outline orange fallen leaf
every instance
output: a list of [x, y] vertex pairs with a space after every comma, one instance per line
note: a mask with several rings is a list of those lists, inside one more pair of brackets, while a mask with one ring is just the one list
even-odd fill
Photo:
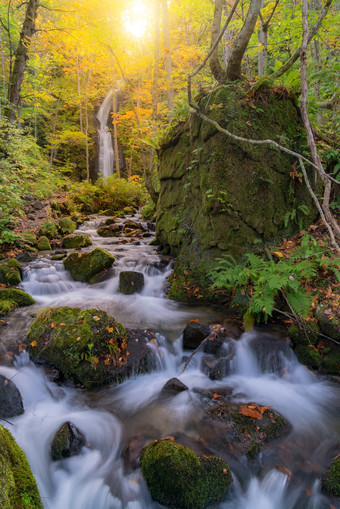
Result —
[[279, 465], [277, 465], [276, 468], [281, 472], [288, 476], [289, 480], [290, 479], [292, 474], [290, 470], [287, 468], [283, 466]]
[[106, 329], [109, 333], [112, 333], [114, 330], [114, 328], [112, 327], [107, 326]]
[[222, 395], [215, 393], [213, 395], [212, 401], [213, 401], [218, 398], [221, 397], [222, 397]]
[[262, 420], [263, 417], [261, 413], [255, 409], [244, 407], [243, 406], [239, 412], [242, 415], [246, 416], [260, 420]]
[[38, 342], [35, 340], [34, 340], [29, 344], [33, 347], [37, 347], [38, 346]]

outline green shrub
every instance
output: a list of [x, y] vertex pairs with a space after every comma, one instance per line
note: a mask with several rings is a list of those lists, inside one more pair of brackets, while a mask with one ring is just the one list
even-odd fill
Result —
[[63, 217], [65, 218], [60, 219], [58, 223], [58, 227], [62, 234], [72, 234], [76, 228], [77, 225], [76, 224], [72, 219], [68, 217]]
[[55, 222], [54, 222], [50, 220], [45, 220], [40, 227], [40, 234], [50, 239], [54, 239], [58, 234], [58, 228]]

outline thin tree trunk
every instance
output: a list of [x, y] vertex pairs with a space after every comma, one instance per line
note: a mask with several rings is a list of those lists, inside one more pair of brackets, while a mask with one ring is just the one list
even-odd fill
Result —
[[170, 37], [169, 22], [168, 7], [167, 0], [162, 0], [162, 6], [163, 28], [164, 45], [165, 57], [165, 66], [167, 77], [167, 98], [169, 114], [169, 119], [171, 119], [173, 114], [174, 106], [174, 95], [172, 75], [171, 49], [170, 44]]
[[300, 63], [301, 87], [301, 113], [303, 122], [306, 130], [307, 140], [311, 153], [312, 159], [324, 184], [324, 193], [323, 197], [322, 208], [326, 218], [329, 222], [337, 237], [340, 239], [340, 227], [330, 211], [329, 206], [329, 202], [331, 190], [331, 181], [325, 172], [318, 154], [308, 115], [307, 106], [307, 96], [308, 92], [307, 81], [307, 57], [308, 35], [308, 0], [303, 0], [302, 11], [303, 37], [301, 46]]
[[[211, 50], [215, 43], [220, 34], [222, 14], [224, 5], [224, 0], [215, 0], [215, 5], [211, 35], [211, 42], [210, 48]], [[213, 52], [210, 58], [209, 63], [210, 69], [215, 79], [219, 82], [223, 82], [226, 76], [225, 70], [222, 67], [218, 55], [218, 45]]]
[[230, 81], [234, 81], [242, 78], [241, 69], [242, 60], [252, 34], [253, 34], [256, 22], [260, 12], [261, 6], [261, 0], [252, 0], [250, 4], [245, 22], [238, 36], [229, 59], [226, 71], [226, 78]]
[[83, 127], [83, 119], [82, 104], [81, 87], [80, 76], [80, 72], [79, 57], [77, 53], [77, 60], [76, 58], [77, 68], [77, 85], [79, 104], [79, 118], [80, 130], [82, 133], [84, 132]]
[[0, 101], [0, 120], [2, 117], [2, 105], [5, 104], [6, 98], [6, 84], [5, 69], [5, 65], [3, 47], [3, 45], [1, 31], [0, 29], [0, 41], [1, 59], [2, 79], [2, 98]]
[[154, 40], [154, 59], [153, 80], [152, 103], [152, 119], [156, 121], [157, 115], [158, 93], [159, 66], [159, 56], [160, 38], [159, 34], [160, 24], [160, 0], [155, 0], [155, 17]]
[[20, 99], [20, 93], [27, 62], [31, 39], [35, 32], [35, 26], [39, 4], [39, 0], [29, 0], [27, 4], [25, 17], [18, 46], [15, 53], [14, 65], [9, 79], [8, 102], [9, 103], [6, 112], [6, 116], [11, 123], [15, 122], [18, 114]]

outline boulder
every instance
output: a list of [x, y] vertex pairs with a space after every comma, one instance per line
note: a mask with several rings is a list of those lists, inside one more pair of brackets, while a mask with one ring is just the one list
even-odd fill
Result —
[[5, 284], [9, 286], [16, 286], [22, 282], [20, 270], [21, 264], [15, 258], [11, 258], [0, 261], [0, 283]]
[[11, 311], [17, 307], [27, 306], [35, 303], [35, 301], [30, 295], [23, 291], [18, 289], [4, 288], [0, 288], [0, 315], [4, 315]]
[[37, 245], [39, 251], [50, 250], [51, 250], [51, 246], [49, 241], [47, 237], [45, 236], [41, 236], [39, 239], [38, 243], [38, 247]]
[[22, 400], [19, 390], [13, 382], [2, 375], [0, 375], [0, 419], [13, 417], [19, 415], [21, 415], [24, 411]]
[[144, 274], [140, 272], [132, 271], [121, 271], [119, 275], [119, 291], [125, 295], [129, 295], [135, 293], [141, 292], [144, 286]]
[[21, 263], [26, 263], [30, 262], [34, 259], [30, 254], [28, 251], [22, 251], [24, 252], [20, 253], [16, 256], [16, 260]]
[[63, 247], [67, 249], [71, 249], [85, 247], [92, 245], [92, 241], [88, 235], [76, 234], [70, 234], [72, 235], [68, 235], [63, 238]]
[[70, 272], [74, 280], [88, 282], [92, 283], [96, 282], [96, 279], [91, 279], [98, 274], [110, 268], [115, 260], [114, 256], [113, 256], [106, 251], [100, 248], [97, 248], [90, 252], [82, 254], [80, 253], [72, 253], [63, 261], [65, 269]]
[[79, 454], [81, 449], [85, 444], [85, 437], [74, 424], [70, 422], [65, 422], [59, 429], [56, 433], [52, 443], [51, 448], [52, 459], [55, 461], [72, 456]]
[[176, 379], [175, 377], [170, 379], [166, 382], [162, 388], [161, 392], [166, 394], [175, 395], [181, 392], [188, 390], [188, 387], [184, 384], [177, 378]]
[[102, 237], [115, 237], [120, 235], [122, 229], [122, 225], [113, 223], [113, 224], [108, 225], [106, 226], [102, 226], [97, 229], [97, 234]]
[[129, 439], [126, 445], [123, 450], [122, 455], [124, 459], [125, 469], [128, 473], [135, 469], [140, 467], [140, 462], [142, 451], [148, 440], [144, 435], [140, 434], [136, 434]]
[[322, 491], [331, 496], [340, 497], [340, 456], [338, 455], [333, 462], [331, 466], [327, 472], [322, 476], [321, 483]]
[[155, 354], [150, 345], [157, 342], [154, 334], [148, 331], [127, 330], [118, 322], [105, 312], [97, 309], [82, 310], [78, 308], [61, 307], [59, 308], [48, 308], [42, 311], [34, 321], [28, 333], [28, 340], [31, 346], [30, 355], [36, 362], [54, 367], [58, 370], [61, 381], [73, 380], [87, 388], [96, 387], [115, 382], [123, 381], [132, 374], [148, 372], [155, 368]]
[[209, 504], [221, 501], [232, 481], [231, 473], [228, 465], [221, 458], [214, 456], [200, 458], [186, 447], [165, 439], [152, 442], [145, 447], [142, 454], [141, 463], [142, 473], [146, 482], [151, 495], [154, 500], [166, 506], [187, 509], [203, 509]]
[[43, 509], [43, 505], [38, 491], [37, 486], [25, 454], [17, 444], [9, 431], [1, 426], [0, 427], [0, 506], [4, 509]]
[[209, 326], [200, 324], [197, 320], [190, 320], [187, 324], [183, 332], [183, 349], [196, 349], [206, 337], [210, 334], [210, 330]]

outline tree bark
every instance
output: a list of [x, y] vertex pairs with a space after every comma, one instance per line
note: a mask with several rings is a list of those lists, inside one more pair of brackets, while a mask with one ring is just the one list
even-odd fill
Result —
[[14, 61], [14, 65], [10, 75], [8, 95], [8, 106], [6, 112], [6, 116], [11, 123], [15, 122], [18, 114], [20, 99], [20, 93], [27, 62], [31, 39], [35, 32], [35, 26], [39, 5], [39, 0], [29, 0], [27, 4], [24, 22], [23, 25], [18, 46], [15, 53]]
[[160, 39], [159, 35], [160, 17], [160, 0], [155, 0], [155, 18], [154, 41], [154, 59], [153, 80], [152, 103], [152, 118], [154, 121], [157, 117], [158, 91], [159, 66], [159, 53]]
[[[215, 5], [211, 36], [211, 41], [210, 50], [214, 46], [215, 42], [220, 34], [221, 22], [224, 3], [224, 0], [215, 0]], [[221, 65], [218, 56], [218, 46], [217, 46], [211, 56], [209, 62], [210, 69], [215, 79], [219, 82], [225, 81], [226, 75], [225, 71]]]
[[234, 81], [242, 78], [241, 71], [241, 66], [242, 60], [252, 34], [253, 34], [256, 22], [260, 12], [261, 6], [261, 0], [252, 0], [250, 4], [245, 22], [238, 36], [229, 59], [226, 71], [226, 77], [228, 81]]

